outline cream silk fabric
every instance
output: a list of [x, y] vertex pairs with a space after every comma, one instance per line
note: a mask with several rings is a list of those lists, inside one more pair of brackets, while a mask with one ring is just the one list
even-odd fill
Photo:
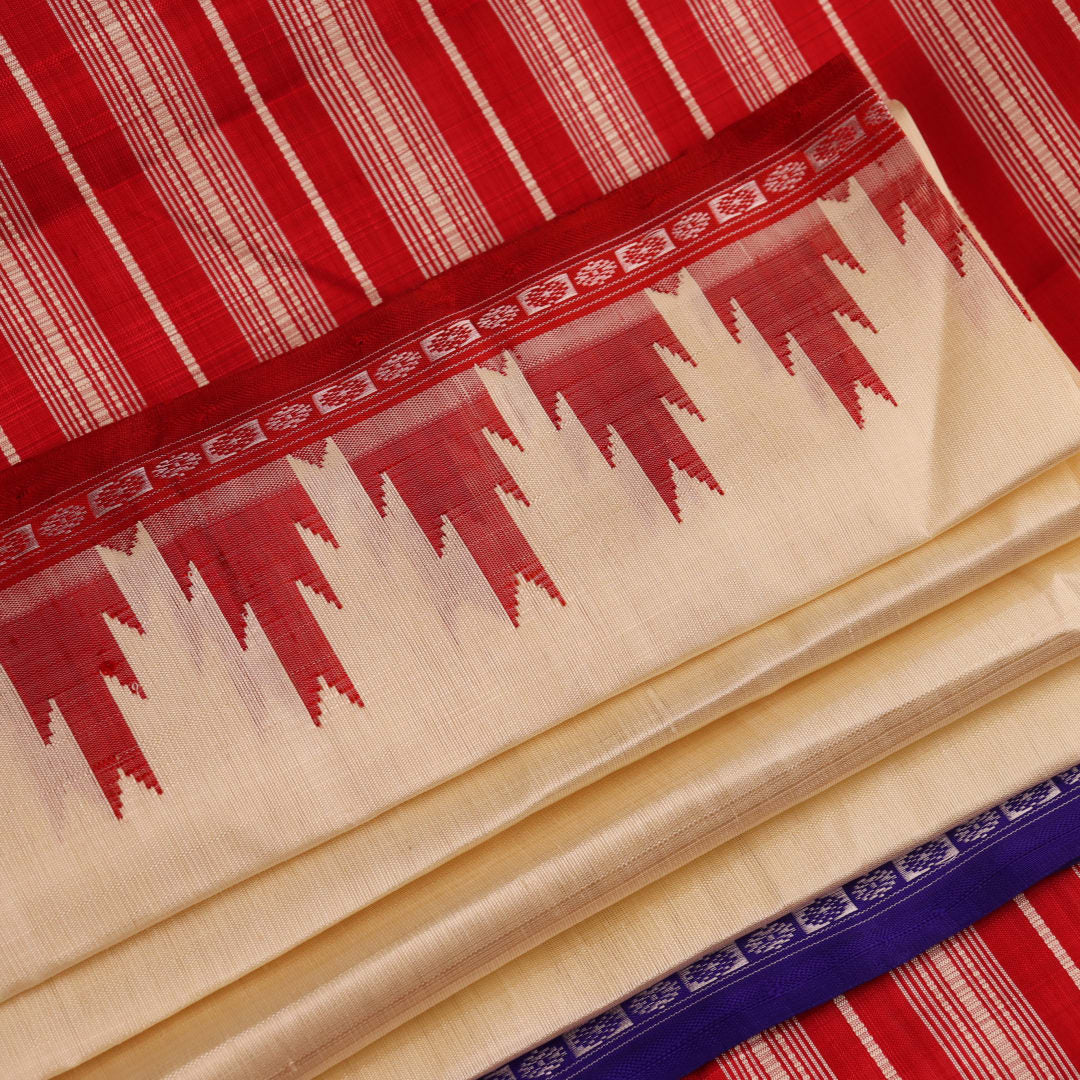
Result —
[[[1075, 541], [820, 671], [689, 735], [537, 814], [358, 914], [101, 1060], [99, 1067], [189, 1077], [285, 1075], [286, 1059], [307, 1075], [351, 1046], [362, 1045], [545, 938], [592, 915], [674, 869], [760, 825], [835, 787], [836, 797], [823, 803], [843, 820], [857, 821], [866, 800], [851, 802], [843, 780], [853, 772], [871, 774], [884, 753], [904, 780], [884, 783], [862, 828], [844, 828], [845, 858], [808, 863], [788, 855], [786, 892], [807, 886], [806, 900], [1012, 792], [1013, 788], [1080, 760], [1080, 734], [1062, 732], [1080, 669], [1066, 661], [1080, 652], [1080, 541]], [[764, 907], [774, 883], [767, 877], [738, 887]], [[999, 733], [1010, 753], [994, 766], [1001, 745], [990, 751], [986, 732]], [[950, 764], [962, 758], [971, 773], [959, 784]], [[948, 797], [929, 798], [944, 782], [943, 761], [949, 762]], [[919, 738], [932, 747], [904, 756], [901, 747]], [[931, 733], [944, 724], [955, 742], [934, 743]], [[776, 857], [772, 843], [757, 850], [755, 858]], [[470, 1014], [482, 1029], [491, 1008]], [[976, 721], [959, 719], [987, 700]], [[564, 991], [559, 999], [570, 1009], [579, 999]], [[1026, 682], [1025, 696], [1001, 695]], [[1046, 694], [1055, 707], [1031, 706]], [[693, 957], [692, 948], [673, 957], [680, 963]], [[893, 832], [876, 824], [891, 815]], [[505, 1029], [519, 1034], [525, 1018]], [[315, 1046], [308, 1061], [299, 1051]]]
[[[387, 435], [383, 419], [329, 441], [319, 464], [294, 456], [287, 467], [329, 524], [338, 546], [311, 544], [342, 605], [311, 607], [348, 671], [364, 672], [364, 710], [327, 692], [317, 734], [264, 639], [252, 638], [241, 655], [205, 589], [182, 597], [151, 519], [125, 551], [99, 546], [98, 556], [146, 630], [112, 627], [147, 696], [114, 690], [120, 708], [163, 780], [164, 796], [124, 782], [124, 822], [97, 813], [99, 794], [75, 778], [58, 794], [44, 787], [17, 687], [0, 679], [0, 705], [21, 723], [4, 725], [4, 869], [20, 886], [0, 896], [0, 1047], [13, 1077], [80, 1076], [289, 1078], [314, 1076], [352, 1054], [338, 1076], [469, 1077], [709, 948], [1080, 757], [1072, 722], [1080, 647], [1080, 391], [1071, 367], [967, 237], [958, 237], [964, 274], [908, 210], [902, 243], [872, 200], [885, 170], [928, 184], [909, 145], [899, 142], [835, 192], [608, 308], [527, 341], [477, 376], [520, 444], [500, 451], [531, 502], [514, 517], [570, 602], [564, 607], [522, 581], [515, 627], [497, 609], [456, 533], [436, 558], [393, 490], [381, 518], [353, 475], [355, 441]], [[556, 429], [526, 379], [552, 349], [590, 349], [623, 325], [645, 323], [671, 337], [656, 350], [702, 414], [676, 418], [725, 494], [678, 473], [676, 519], [621, 440], [608, 462], [568, 411]], [[707, 295], [778, 245], [801, 243], [824, 223], [859, 261], [826, 263], [875, 328], [832, 313], [900, 404], [860, 391], [860, 428], [796, 344], [792, 379], [760, 332], [737, 312], [738, 342]], [[77, 756], [58, 724], [50, 766], [77, 778]], [[418, 410], [445, 415], [452, 392], [427, 392]], [[646, 952], [633, 932], [654, 927]], [[456, 1030], [437, 1052], [435, 1030]]]
[[[298, 1072], [331, 1080], [407, 1080], [420, 1075], [465, 1080], [599, 1011], [700, 954], [821, 894], [992, 805], [1000, 796], [1039, 781], [1080, 758], [1076, 705], [1080, 697], [1080, 666], [1073, 661], [737, 838], [505, 966], [328, 1071]], [[241, 1056], [252, 1045], [239, 1038], [223, 1056], [244, 1077]], [[163, 1049], [148, 1047], [145, 1061], [158, 1068], [154, 1055]], [[176, 1075], [209, 1076], [197, 1070]], [[307, 1035], [294, 1048], [311, 1045]], [[117, 1056], [116, 1063], [141, 1060]]]
[[[649, 756], [681, 736], [869, 644], [1043, 554], [1080, 535], [1080, 462], [1069, 460], [926, 545], [599, 708], [583, 714], [477, 769], [331, 842], [204, 902], [0, 1005], [0, 1044], [9, 1060], [17, 1062], [28, 1031], [41, 1030], [42, 1039], [29, 1040], [38, 1061], [46, 1044], [55, 1068], [100, 1051], [222, 987], [379, 899], [426, 874], [546, 805], [638, 759], [650, 771]], [[126, 971], [183, 970], [185, 978], [164, 982], [153, 995], [125, 981]], [[560, 767], [545, 785], [539, 782], [554, 761]], [[431, 820], [442, 823], [437, 834], [423, 828]], [[833, 725], [822, 734], [844, 741]], [[106, 996], [95, 991], [105, 984], [116, 988]], [[521, 776], [533, 777], [533, 785], [522, 787]]]
[[[859, 428], [810, 363], [798, 362], [793, 378], [750, 323], [737, 343], [704, 295], [759, 254], [739, 243], [678, 273], [678, 292], [643, 290], [560, 330], [520, 343], [501, 371], [479, 373], [486, 393], [513, 422], [522, 450], [504, 450], [531, 505], [519, 511], [533, 549], [572, 601], [563, 606], [530, 584], [521, 584], [517, 627], [499, 610], [453, 535], [439, 558], [391, 491], [381, 517], [348, 463], [360, 439], [384, 438], [384, 413], [329, 442], [321, 467], [295, 458], [258, 482], [304, 489], [331, 529], [338, 547], [311, 541], [342, 608], [312, 598], [311, 610], [364, 695], [363, 711], [334, 691], [327, 692], [319, 731], [254, 626], [243, 651], [204, 588], [194, 584], [190, 601], [164, 560], [170, 544], [198, 543], [248, 479], [184, 509], [183, 533], [176, 539], [177, 510], [137, 525], [129, 552], [98, 547], [99, 574], [128, 601], [145, 632], [114, 621], [111, 628], [146, 697], [110, 690], [168, 795], [128, 783], [122, 829], [87, 782], [53, 787], [52, 775], [81, 777], [78, 749], [59, 723], [46, 760], [19, 696], [0, 678], [0, 705], [12, 720], [0, 730], [7, 769], [0, 810], [7, 822], [1, 858], [19, 888], [0, 895], [2, 991], [9, 996], [244, 878], [304, 851], [592, 706], [924, 543], [1070, 453], [1080, 442], [1080, 395], [1070, 367], [1039, 325], [1030, 321], [967, 239], [963, 277], [915, 220], [901, 243], [867, 196], [883, 168], [928, 184], [910, 148], [901, 141], [856, 175], [846, 199], [804, 206], [761, 231], [760, 244], [801, 244], [824, 228], [835, 230], [865, 270], [834, 264], [832, 271], [876, 326], [844, 325], [900, 405], [863, 394], [864, 427]], [[726, 492], [722, 496], [695, 480], [676, 478], [679, 521], [617, 442], [613, 469], [578, 423], [554, 427], [524, 378], [554, 348], [584, 349], [625, 322], [644, 333], [643, 348], [663, 329], [694, 363], [664, 353], [703, 416], [678, 421]], [[407, 405], [439, 412], [453, 396], [444, 383]], [[32, 581], [4, 603], [30, 606], [42, 585]], [[183, 874], [138, 873], [147, 853]]]

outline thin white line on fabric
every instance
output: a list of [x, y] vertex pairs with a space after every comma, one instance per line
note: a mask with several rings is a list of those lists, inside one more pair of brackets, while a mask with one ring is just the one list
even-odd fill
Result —
[[0, 247], [0, 292], [6, 293], [5, 303], [0, 306], [0, 320], [22, 366], [26, 369], [57, 423], [71, 437], [108, 423], [112, 417], [81, 364], [92, 360], [92, 347], [79, 332], [80, 319], [88, 317], [84, 311], [73, 311], [56, 292], [62, 281], [50, 281], [48, 254], [29, 211], [4, 166], [0, 162], [0, 234], [5, 242]]
[[888, 95], [843, 22], [835, 10], [830, 0], [819, 0], [819, 5], [837, 34], [845, 48], [864, 76], [881, 98], [888, 99]]
[[1022, 894], [1015, 898], [1014, 902], [1027, 919], [1075, 985], [1080, 989], [1080, 968], [1031, 902], [1026, 895]]
[[474, 101], [495, 135], [522, 182], [546, 220], [552, 220], [556, 214], [499, 118], [432, 5], [431, 0], [417, 0], [421, 12], [461, 77]]
[[1080, 39], [1080, 19], [1069, 5], [1069, 0], [1053, 0], [1054, 5], [1070, 30]]
[[883, 1080], [902, 1080], [886, 1055], [846, 996], [842, 994], [832, 1000], [853, 1032], [882, 1073]]
[[770, 1032], [766, 1031], [754, 1036], [750, 1040], [752, 1052], [768, 1080], [791, 1080], [791, 1074], [782, 1063], [774, 1049], [775, 1036]]
[[[946, 0], [927, 0], [924, 5], [905, 0], [892, 0], [894, 7], [961, 108], [1019, 194], [1072, 269], [1080, 275], [1080, 191], [1057, 162], [1059, 149], [1067, 158], [1075, 158], [1066, 143], [1055, 148], [1047, 140], [1053, 125], [1034, 100], [1023, 103], [1012, 94], [1006, 77], [965, 25], [960, 8]], [[1054, 175], [1047, 169], [1053, 163]]]
[[964, 955], [973, 968], [966, 978], [974, 987], [983, 986], [988, 997], [993, 996], [993, 1014], [1009, 1022], [1015, 1033], [1012, 1041], [1018, 1045], [1018, 1040], [1024, 1040], [1028, 1063], [1036, 1077], [1051, 1075], [1067, 1080], [1078, 1080], [1080, 1074], [1041, 1017], [986, 943], [976, 927], [969, 927], [956, 937], [956, 944], [962, 946], [957, 955]]
[[[960, 1074], [976, 1080], [1020, 1080], [994, 1067], [992, 1055], [977, 1032], [973, 1032], [970, 1026], [962, 1023], [962, 1018], [947, 984], [934, 964], [935, 950], [908, 962], [891, 975], [914, 1012], [950, 1059]], [[950, 1039], [950, 1029], [958, 1034], [959, 1038]]]
[[500, 241], [500, 234], [418, 94], [366, 10], [325, 0], [271, 0], [271, 5], [310, 84], [385, 208], [419, 268], [429, 277]]
[[576, 0], [492, 0], [492, 6], [601, 189], [607, 193], [669, 159], [655, 134]]
[[20, 457], [12, 444], [2, 429], [0, 429], [0, 451], [9, 464], [14, 465], [20, 461]]
[[705, 138], [713, 138], [714, 130], [704, 114], [652, 24], [642, 8], [639, 0], [626, 0], [634, 17], [660, 62]]
[[[174, 218], [189, 242], [203, 247], [203, 267], [217, 279], [220, 295], [233, 295], [231, 314], [248, 327], [245, 334], [254, 351], [264, 359], [309, 340], [334, 327], [335, 321], [220, 129], [192, 75], [156, 13], [142, 0], [73, 0], [69, 7], [52, 0], [53, 11], [66, 23], [77, 18], [82, 29], [74, 34], [83, 62], [97, 69], [99, 90], [111, 92], [111, 109], [131, 142], [138, 134], [143, 166], [148, 176], [156, 176], [160, 193], [174, 203]], [[183, 208], [175, 207], [174, 193], [183, 201]]]

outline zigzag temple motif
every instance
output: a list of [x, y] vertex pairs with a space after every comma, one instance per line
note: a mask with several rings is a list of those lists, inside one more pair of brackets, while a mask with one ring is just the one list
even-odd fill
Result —
[[[13, 774], [5, 794], [60, 824], [50, 837], [24, 836], [14, 860], [48, 842], [121, 864], [132, 816], [160, 814], [161, 857], [181, 855], [219, 817], [237, 827], [273, 811], [273, 790], [295, 790], [295, 819], [275, 826], [271, 851], [230, 854], [229, 874], [247, 873], [307, 847], [920, 544], [1077, 448], [1077, 388], [1044, 333], [1018, 307], [881, 105], [847, 62], [825, 68], [731, 131], [595, 204], [366, 313], [325, 340], [85, 437], [76, 458], [58, 450], [12, 468], [0, 497], [0, 729]], [[992, 463], [973, 450], [1013, 429], [1024, 436]], [[1018, 413], [1039, 407], [1037, 433]]]

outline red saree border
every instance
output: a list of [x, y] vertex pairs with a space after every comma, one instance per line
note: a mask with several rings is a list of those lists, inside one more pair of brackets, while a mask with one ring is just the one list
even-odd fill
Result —
[[759, 110], [672, 162], [597, 202], [452, 269], [410, 293], [379, 306], [307, 346], [104, 428], [12, 468], [0, 488], [0, 586], [12, 582], [114, 535], [140, 518], [354, 424], [526, 340], [603, 307], [812, 202], [904, 138], [850, 59], [833, 60]]

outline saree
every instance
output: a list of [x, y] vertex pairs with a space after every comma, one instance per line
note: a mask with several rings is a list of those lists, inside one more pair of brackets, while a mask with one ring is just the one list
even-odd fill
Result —
[[[262, 267], [284, 307], [268, 307], [276, 329], [231, 370], [183, 369], [201, 390], [146, 381], [144, 399], [74, 425], [78, 455], [34, 433], [3, 490], [3, 702], [8, 755], [5, 929], [0, 1035], [27, 1077], [84, 1065], [86, 1075], [315, 1075], [360, 1051], [390, 1076], [380, 1045], [499, 972], [534, 977], [537, 950], [670, 880], [686, 866], [823, 797], [834, 807], [853, 778], [899, 765], [905, 747], [960, 732], [1027, 685], [1068, 702], [1079, 629], [1070, 600], [1076, 530], [1077, 382], [1061, 353], [849, 61], [833, 61], [705, 144], [500, 248], [490, 229], [362, 292], [344, 290], [327, 317], [294, 264]], [[1052, 755], [1017, 737], [1008, 774], [989, 771], [935, 817], [913, 806], [889, 839], [858, 834], [852, 875], [1080, 759], [1056, 734], [1060, 708], [1029, 711]], [[714, 932], [652, 956], [653, 970], [594, 983], [534, 1030], [515, 1020], [511, 1037], [540, 1041], [718, 941]], [[107, 39], [194, 47], [178, 21], [109, 20], [92, 4], [73, 9], [83, 62]], [[105, 981], [174, 961], [208, 930], [216, 946], [170, 987], [138, 986], [85, 1010], [77, 1004]], [[516, 1050], [486, 1035], [474, 1042], [476, 1073]], [[782, 913], [793, 898], [771, 895], [729, 933]], [[315, 80], [324, 99], [357, 93], [327, 68]], [[844, 862], [836, 853], [814, 887], [841, 887]], [[145, 150], [161, 138], [126, 98]], [[228, 29], [207, 4], [201, 12], [227, 55]], [[98, 92], [123, 72], [92, 70]], [[142, 290], [158, 332], [177, 340]], [[160, 195], [172, 164], [146, 178]], [[327, 301], [333, 275], [313, 276]], [[470, 218], [445, 204], [457, 230]]]

